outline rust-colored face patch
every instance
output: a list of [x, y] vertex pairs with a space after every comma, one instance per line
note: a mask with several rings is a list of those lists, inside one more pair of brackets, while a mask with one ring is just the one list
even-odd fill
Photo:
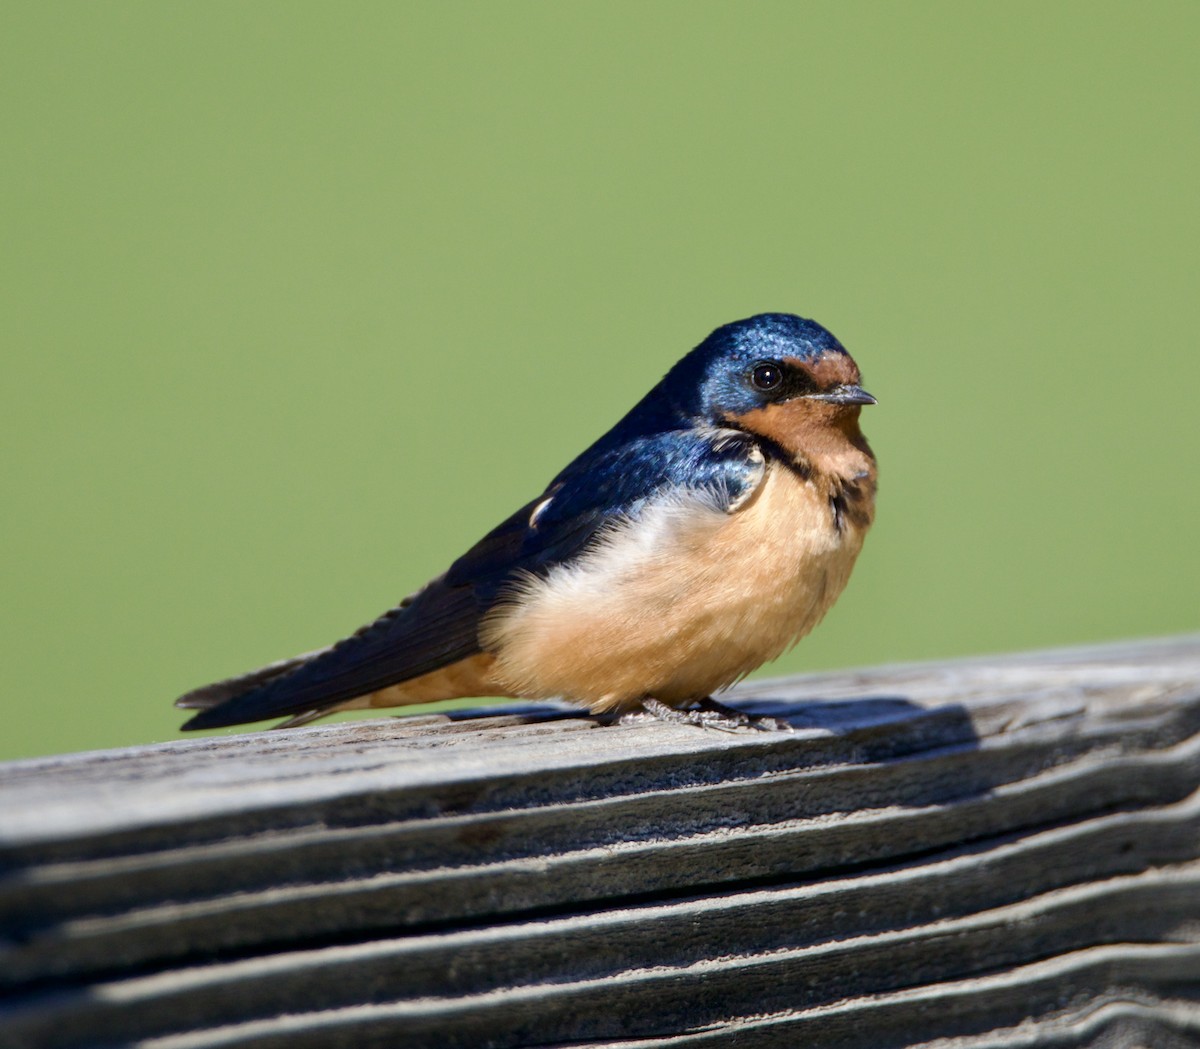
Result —
[[[738, 428], [760, 436], [784, 451], [795, 464], [821, 472], [840, 472], [845, 464], [870, 453], [858, 425], [860, 405], [830, 403], [799, 394], [738, 415], [730, 415], [727, 420]], [[812, 393], [826, 392], [840, 385], [858, 385], [861, 377], [857, 365], [848, 355], [833, 353], [811, 360], [784, 358], [784, 366], [801, 372], [810, 379]]]
[[829, 426], [832, 405], [799, 397], [773, 404], [731, 417], [730, 421], [739, 428], [766, 439], [785, 451], [790, 457], [798, 461], [807, 461], [815, 433]]
[[787, 357], [782, 362], [787, 366], [808, 374], [819, 390], [824, 391], [843, 384], [858, 384], [861, 379], [858, 367], [849, 355], [838, 353], [829, 353], [812, 360]]

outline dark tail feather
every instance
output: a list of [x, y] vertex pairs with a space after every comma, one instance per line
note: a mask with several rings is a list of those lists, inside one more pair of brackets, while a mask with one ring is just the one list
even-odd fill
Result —
[[267, 683], [293, 670], [328, 651], [329, 647], [275, 662], [255, 670], [194, 689], [177, 699], [174, 704], [177, 708], [207, 710]]
[[333, 710], [341, 703], [416, 677], [478, 652], [478, 628], [481, 612], [471, 588], [448, 588], [440, 578], [347, 639], [321, 650], [274, 663], [253, 672], [196, 689], [181, 697], [175, 705], [200, 711], [182, 726], [183, 731], [224, 727], [278, 717], [289, 717], [288, 726], [305, 723]]

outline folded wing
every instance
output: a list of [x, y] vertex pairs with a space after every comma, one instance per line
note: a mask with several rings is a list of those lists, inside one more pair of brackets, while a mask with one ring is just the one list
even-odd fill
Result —
[[580, 554], [612, 521], [635, 516], [646, 502], [667, 487], [703, 488], [724, 509], [736, 509], [762, 478], [762, 458], [748, 437], [726, 432], [718, 440], [688, 431], [676, 431], [591, 449], [563, 471], [540, 498], [527, 504], [482, 539], [445, 573], [351, 636], [331, 646], [188, 692], [177, 701], [176, 706], [200, 711], [182, 727], [186, 730], [215, 728], [286, 716], [292, 725], [316, 717], [349, 700], [423, 675], [481, 652], [479, 630], [482, 619], [517, 573], [541, 573]]

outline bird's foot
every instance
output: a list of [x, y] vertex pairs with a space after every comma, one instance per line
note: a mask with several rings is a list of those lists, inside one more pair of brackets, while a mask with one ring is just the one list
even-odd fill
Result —
[[642, 709], [658, 720], [676, 724], [685, 724], [722, 731], [733, 732], [743, 729], [762, 731], [794, 731], [787, 722], [767, 717], [753, 717], [741, 711], [721, 703], [710, 696], [699, 701], [689, 709], [674, 708], [652, 697], [648, 697], [642, 701]]

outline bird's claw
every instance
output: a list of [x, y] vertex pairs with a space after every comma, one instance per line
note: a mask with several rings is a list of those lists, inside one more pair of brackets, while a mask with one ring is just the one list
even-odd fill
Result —
[[728, 732], [736, 732], [742, 729], [761, 731], [793, 731], [792, 726], [784, 721], [768, 717], [754, 717], [719, 702], [711, 697], [704, 698], [688, 709], [674, 708], [652, 697], [648, 697], [642, 701], [642, 709], [656, 719], [674, 724], [685, 724]]

